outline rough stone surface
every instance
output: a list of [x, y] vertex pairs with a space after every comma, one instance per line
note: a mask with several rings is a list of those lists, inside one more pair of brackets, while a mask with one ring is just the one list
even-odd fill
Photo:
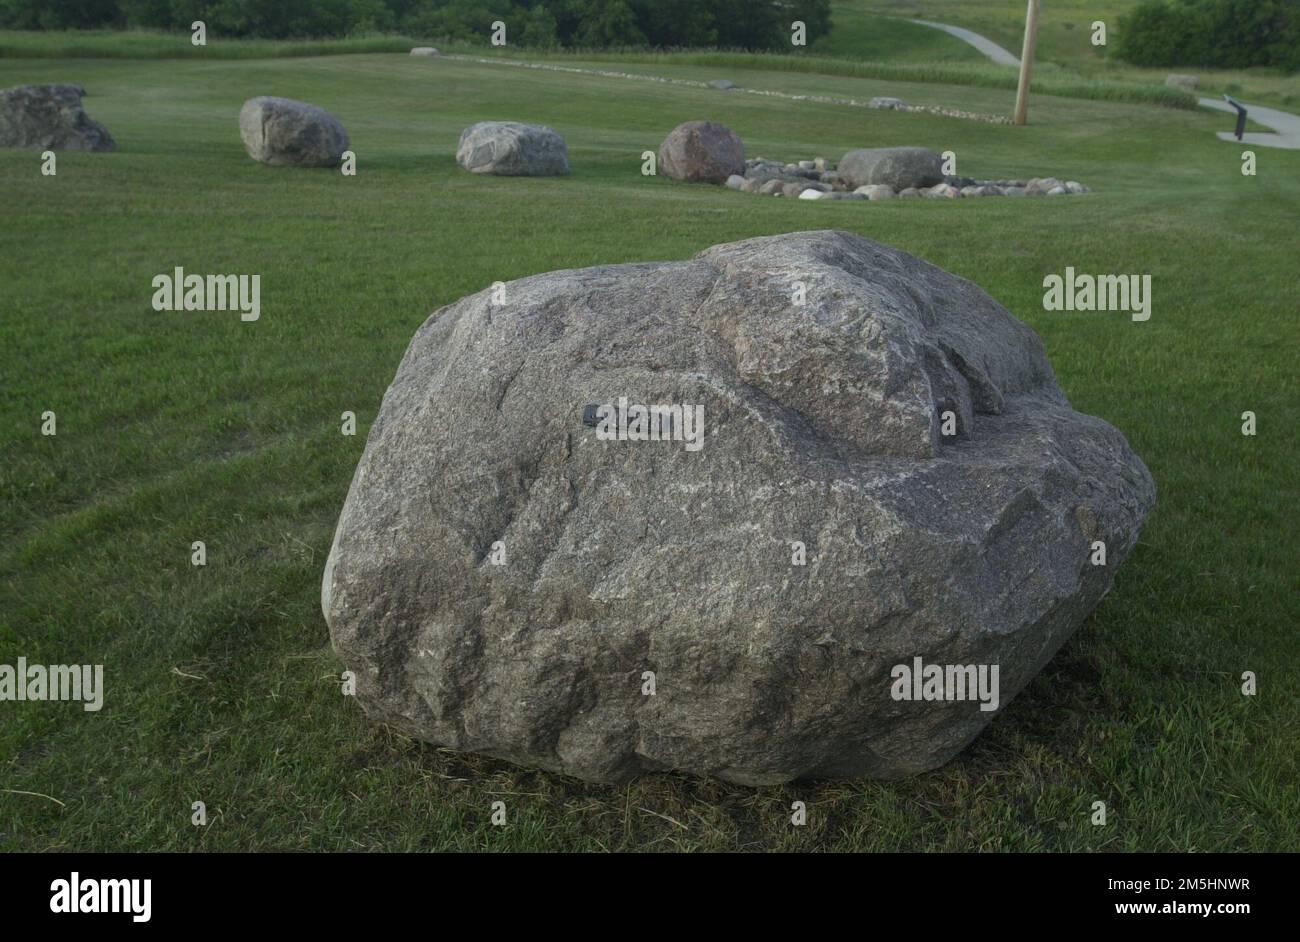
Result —
[[301, 167], [334, 167], [338, 165], [344, 151], [349, 148], [349, 137], [341, 123], [330, 113], [314, 105], [289, 99], [263, 96], [245, 101], [239, 116], [240, 135], [247, 152], [253, 159], [269, 165]]
[[882, 200], [893, 199], [897, 195], [891, 186], [880, 184], [859, 186], [854, 192], [864, 195], [870, 200]]
[[569, 173], [567, 146], [562, 136], [549, 127], [506, 121], [487, 121], [474, 124], [462, 131], [455, 158], [462, 167], [475, 173], [510, 176], [541, 176], [564, 175]]
[[1048, 178], [1035, 178], [1030, 180], [1026, 185], [1026, 194], [1031, 196], [1040, 195], [1044, 195], [1057, 186], [1063, 186], [1063, 181], [1050, 177]]
[[71, 84], [23, 85], [0, 90], [0, 146], [60, 150], [114, 151], [118, 146], [105, 127], [87, 116], [80, 102], [86, 92], [82, 86]]
[[[911, 775], [943, 764], [973, 739], [1076, 631], [1109, 587], [1155, 497], [1151, 477], [1115, 427], [1073, 411], [1055, 380], [1038, 337], [977, 286], [895, 249], [844, 232], [812, 231], [715, 246], [689, 260], [551, 272], [508, 283], [501, 305], [488, 289], [435, 312], [416, 333], [379, 410], [342, 511], [323, 577], [322, 601], [335, 649], [356, 677], [356, 700], [369, 716], [429, 742], [600, 782], [673, 768], [753, 786], [805, 778]], [[602, 441], [583, 421], [584, 408], [619, 400], [704, 406], [705, 444], [692, 452], [679, 441]], [[974, 701], [894, 700], [891, 670], [920, 656], [926, 664], [999, 665], [999, 711], [983, 712]], [[1094, 540], [1107, 543], [1106, 565], [1089, 564]], [[807, 565], [790, 565], [794, 540], [806, 542]], [[943, 412], [957, 416], [957, 436], [941, 436]], [[655, 672], [655, 696], [642, 695], [645, 671]], [[802, 306], [791, 295], [794, 280], [808, 286]]]
[[723, 124], [706, 121], [690, 121], [677, 126], [664, 140], [659, 151], [660, 171], [673, 178], [686, 181], [720, 184], [731, 174], [745, 175], [745, 164], [742, 140]]
[[746, 182], [746, 178], [744, 176], [733, 174], [726, 179], [725, 183], [728, 188], [739, 190], [743, 188]]
[[909, 188], [924, 188], [943, 182], [942, 159], [939, 154], [927, 148], [913, 147], [893, 147], [889, 148], [861, 149], [848, 152], [836, 167], [839, 173], [853, 188], [871, 184], [886, 184], [898, 191]]
[[893, 110], [905, 109], [905, 105], [903, 101], [897, 98], [880, 96], [872, 98], [869, 103], [869, 107], [878, 109]]

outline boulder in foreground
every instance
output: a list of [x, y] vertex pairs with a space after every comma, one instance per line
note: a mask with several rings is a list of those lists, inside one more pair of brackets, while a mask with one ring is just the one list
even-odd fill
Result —
[[311, 104], [284, 98], [261, 96], [246, 101], [241, 110], [239, 120], [241, 138], [250, 157], [267, 165], [299, 167], [336, 167], [349, 146], [349, 138], [342, 124], [327, 111]]
[[65, 84], [23, 85], [0, 90], [0, 146], [60, 150], [115, 151], [118, 146], [105, 127], [87, 116], [81, 102], [85, 92], [81, 85]]
[[484, 121], [471, 126], [462, 132], [455, 157], [462, 167], [476, 173], [512, 176], [540, 176], [569, 174], [569, 167], [566, 143], [560, 135], [549, 127], [502, 121]]
[[[753, 786], [809, 778], [909, 776], [942, 765], [972, 741], [1077, 630], [1110, 586], [1156, 496], [1150, 475], [1116, 428], [1069, 407], [1035, 334], [977, 286], [896, 249], [845, 232], [811, 231], [718, 245], [688, 260], [548, 272], [467, 297], [433, 314], [416, 333], [386, 394], [351, 485], [325, 569], [321, 600], [336, 651], [356, 677], [356, 699], [369, 716], [429, 742], [595, 781], [619, 781], [655, 770], [680, 770]], [[677, 405], [666, 440], [605, 439], [588, 421], [599, 405], [612, 405], [630, 428], [634, 404]], [[935, 667], [945, 699], [929, 698]]]

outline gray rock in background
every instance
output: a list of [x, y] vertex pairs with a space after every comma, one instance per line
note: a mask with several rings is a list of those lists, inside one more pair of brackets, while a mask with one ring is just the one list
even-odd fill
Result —
[[746, 171], [742, 140], [725, 125], [708, 121], [689, 121], [673, 129], [664, 140], [659, 151], [659, 170], [668, 176], [684, 181], [722, 184], [731, 174], [744, 175]]
[[924, 188], [943, 182], [942, 157], [931, 149], [916, 147], [892, 147], [854, 150], [847, 153], [837, 166], [838, 173], [854, 188], [865, 185], [882, 184], [891, 186], [896, 192], [911, 188]]
[[22, 85], [0, 90], [0, 146], [60, 150], [115, 151], [118, 146], [105, 127], [87, 116], [80, 101], [86, 93], [82, 86], [73, 84], [50, 84], [46, 85]]
[[284, 98], [262, 96], [250, 99], [242, 106], [239, 118], [240, 135], [248, 155], [255, 160], [272, 166], [309, 167], [335, 167], [339, 165], [343, 152], [349, 148], [349, 137], [341, 123], [327, 111], [311, 104]]
[[567, 147], [563, 137], [549, 127], [502, 121], [487, 121], [474, 124], [462, 132], [455, 157], [460, 165], [471, 172], [511, 176], [541, 176], [569, 174]]
[[1165, 82], [1166, 86], [1188, 91], [1195, 92], [1199, 85], [1199, 80], [1197, 76], [1188, 74], [1168, 74]]
[[[646, 771], [677, 769], [751, 786], [820, 777], [904, 776], [941, 766], [997, 716], [971, 701], [896, 701], [890, 694], [896, 664], [998, 665], [1001, 709], [1041, 670], [1107, 592], [1156, 496], [1150, 475], [1116, 428], [1071, 409], [1034, 334], [977, 286], [898, 250], [843, 232], [816, 230], [715, 246], [689, 260], [550, 272], [506, 284], [503, 305], [485, 290], [435, 312], [416, 333], [383, 400], [342, 511], [323, 578], [322, 603], [336, 651], [357, 677], [356, 699], [368, 715], [422, 740], [596, 781], [622, 781]], [[704, 405], [705, 443], [602, 441], [582, 421], [584, 408], [626, 397], [631, 403]], [[792, 566], [792, 540], [806, 543], [807, 565]], [[1107, 545], [1106, 566], [1089, 564], [1095, 540]], [[956, 436], [941, 435], [945, 411], [956, 419]], [[655, 695], [642, 694], [647, 670], [655, 673]], [[806, 302], [795, 304], [795, 281], [806, 285]], [[506, 552], [504, 566], [490, 559], [497, 542]]]

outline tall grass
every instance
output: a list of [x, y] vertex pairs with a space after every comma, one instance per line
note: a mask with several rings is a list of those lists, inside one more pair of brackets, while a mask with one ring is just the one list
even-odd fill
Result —
[[[747, 69], [807, 73], [833, 76], [1013, 89], [1017, 86], [1017, 71], [990, 63], [942, 63], [870, 62], [803, 54], [786, 54], [715, 50], [679, 50], [659, 51], [632, 48], [591, 50], [490, 50], [494, 57], [554, 61], [573, 61], [660, 65], [699, 66], [722, 69]], [[1081, 78], [1047, 65], [1033, 81], [1032, 90], [1040, 94], [1091, 100], [1154, 104], [1170, 108], [1194, 109], [1198, 106], [1195, 94], [1154, 83], [1120, 82], [1099, 78]], [[485, 56], [490, 53], [482, 47], [453, 43], [441, 47], [445, 52]]]
[[402, 35], [381, 35], [336, 39], [273, 40], [267, 39], [234, 39], [209, 36], [207, 46], [196, 46], [191, 43], [190, 34], [137, 30], [117, 31], [109, 30], [25, 31], [0, 30], [0, 58], [110, 58], [135, 59], [249, 59], [367, 53], [406, 52], [418, 42]]
[[[630, 64], [703, 66], [713, 68], [798, 72], [834, 76], [1014, 89], [1018, 78], [1014, 69], [983, 62], [932, 63], [861, 61], [808, 54], [787, 54], [718, 50], [650, 50], [643, 48], [597, 49], [501, 49], [458, 42], [437, 42], [439, 48], [450, 53], [550, 61], [612, 62]], [[192, 46], [188, 35], [141, 31], [87, 31], [41, 32], [0, 31], [0, 58], [106, 58], [157, 59], [180, 58], [245, 59], [366, 53], [407, 53], [412, 46], [428, 42], [398, 35], [316, 40], [210, 39], [207, 47]], [[1196, 95], [1161, 85], [1078, 77], [1045, 65], [1031, 87], [1036, 93], [1078, 99], [1152, 104], [1171, 108], [1196, 109]]]

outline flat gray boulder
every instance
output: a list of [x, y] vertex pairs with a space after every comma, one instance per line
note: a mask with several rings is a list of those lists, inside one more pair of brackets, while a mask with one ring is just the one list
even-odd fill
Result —
[[746, 175], [743, 144], [739, 136], [722, 124], [708, 121], [689, 121], [673, 129], [664, 140], [659, 151], [659, 167], [662, 172], [673, 178], [690, 182], [721, 184], [731, 175]]
[[846, 153], [837, 166], [838, 173], [854, 188], [866, 185], [887, 185], [898, 191], [910, 188], [924, 188], [943, 182], [942, 157], [929, 148], [913, 147], [891, 147], [854, 150]]
[[471, 126], [462, 132], [455, 157], [461, 166], [475, 173], [514, 176], [543, 176], [569, 174], [569, 168], [566, 143], [560, 135], [549, 127], [504, 121], [484, 121]]
[[[428, 742], [595, 781], [616, 782], [657, 770], [680, 770], [752, 786], [812, 778], [909, 776], [946, 763], [994, 719], [1089, 616], [1133, 546], [1156, 493], [1150, 475], [1116, 428], [1069, 407], [1035, 334], [977, 286], [896, 249], [841, 231], [810, 231], [717, 245], [686, 261], [617, 265], [539, 274], [470, 296], [433, 313], [416, 333], [380, 406], [345, 502], [323, 576], [322, 605], [336, 652], [356, 678], [356, 700], [369, 716]], [[640, 405], [678, 406], [659, 422], [660, 440], [642, 440]], [[588, 424], [607, 405], [626, 434]], [[936, 665], [943, 678], [940, 700], [927, 677]], [[898, 674], [921, 660], [914, 687]]]
[[0, 146], [60, 150], [116, 151], [116, 143], [105, 127], [87, 116], [81, 103], [86, 91], [82, 86], [71, 84], [50, 84], [46, 85], [22, 85], [0, 90]]
[[240, 136], [250, 158], [269, 165], [299, 167], [336, 167], [350, 144], [347, 132], [335, 117], [323, 109], [304, 102], [282, 98], [261, 96], [245, 101], [239, 116]]

